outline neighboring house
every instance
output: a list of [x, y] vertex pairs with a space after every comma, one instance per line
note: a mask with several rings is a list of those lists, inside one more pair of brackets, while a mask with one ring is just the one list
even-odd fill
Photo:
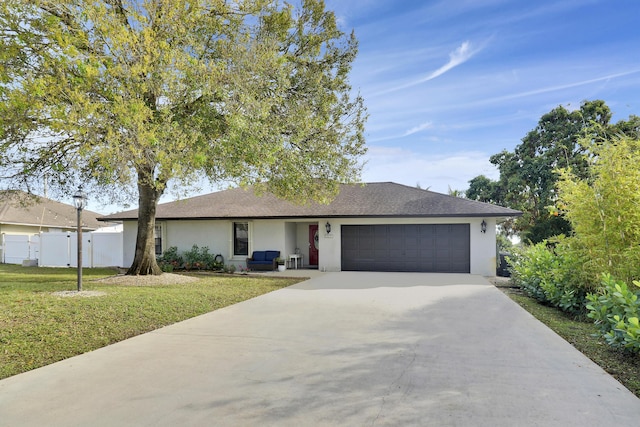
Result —
[[[257, 197], [251, 189], [232, 189], [159, 205], [156, 214], [156, 250], [158, 254], [174, 245], [181, 251], [189, 250], [194, 245], [209, 247], [210, 253], [223, 255], [226, 264], [243, 265], [254, 250], [279, 250], [284, 257], [297, 253], [303, 256], [304, 265], [327, 271], [409, 271], [470, 273], [491, 276], [496, 274], [496, 224], [508, 217], [519, 216], [522, 212], [493, 205], [387, 182], [341, 186], [341, 191], [331, 204], [297, 205], [277, 198], [269, 193]], [[137, 209], [101, 217], [101, 221], [122, 221], [124, 226], [124, 263], [129, 266], [133, 260], [137, 227]]]
[[[77, 212], [74, 206], [65, 204], [43, 197], [31, 195], [17, 190], [0, 191], [0, 233], [16, 235], [33, 235], [42, 232], [60, 232], [77, 230]], [[101, 214], [84, 209], [82, 213], [83, 230], [91, 231], [106, 225], [96, 220]]]

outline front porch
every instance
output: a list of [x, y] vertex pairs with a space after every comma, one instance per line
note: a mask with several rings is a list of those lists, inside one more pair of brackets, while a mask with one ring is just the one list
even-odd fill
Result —
[[294, 270], [303, 268], [310, 269], [317, 269], [319, 264], [319, 222], [305, 221], [297, 222], [288, 220], [285, 224], [285, 241], [284, 250], [280, 256], [286, 260], [288, 270]]

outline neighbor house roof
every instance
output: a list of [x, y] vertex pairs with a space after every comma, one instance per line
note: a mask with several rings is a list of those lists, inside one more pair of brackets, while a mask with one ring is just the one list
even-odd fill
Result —
[[[77, 213], [75, 207], [70, 205], [65, 204], [43, 197], [29, 194], [22, 191], [14, 190], [4, 190], [0, 192], [0, 224], [6, 224], [70, 229], [77, 227]], [[82, 216], [83, 228], [88, 229], [96, 229], [105, 225], [96, 220], [101, 214], [84, 209]]]
[[[155, 218], [159, 220], [176, 219], [229, 219], [281, 218], [378, 217], [504, 217], [519, 216], [522, 212], [490, 204], [433, 192], [390, 182], [382, 183], [354, 184], [342, 184], [340, 192], [330, 204], [310, 203], [306, 205], [299, 205], [280, 199], [268, 192], [258, 197], [250, 186], [248, 189], [236, 188], [158, 205]], [[128, 220], [137, 219], [138, 210], [131, 210], [102, 217], [100, 220]]]

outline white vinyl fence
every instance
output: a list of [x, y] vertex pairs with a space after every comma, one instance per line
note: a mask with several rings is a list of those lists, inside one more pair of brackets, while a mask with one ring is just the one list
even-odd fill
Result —
[[39, 235], [12, 235], [3, 233], [0, 248], [0, 260], [2, 263], [15, 264], [21, 264], [25, 260], [34, 260], [38, 259], [40, 246], [39, 241]]
[[[52, 233], [41, 233], [41, 249], [39, 262], [39, 266], [48, 267], [77, 267], [77, 236], [75, 232], [54, 232]], [[90, 254], [91, 250], [90, 243], [91, 237], [90, 233], [83, 233], [83, 266], [90, 267]]]
[[[1, 259], [2, 263], [21, 264], [26, 260], [38, 260], [38, 265], [46, 267], [77, 267], [77, 236], [75, 232], [49, 232], [31, 236], [9, 235], [3, 234]], [[83, 234], [83, 267], [100, 267], [123, 266], [123, 232], [90, 232]]]

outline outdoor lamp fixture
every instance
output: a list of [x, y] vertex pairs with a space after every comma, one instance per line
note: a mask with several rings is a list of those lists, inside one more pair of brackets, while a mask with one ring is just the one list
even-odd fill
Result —
[[328, 221], [325, 225], [325, 227], [327, 234], [330, 234], [331, 230], [331, 225]]
[[482, 233], [486, 233], [487, 228], [487, 224], [485, 220], [483, 220], [480, 225], [481, 225], [481, 231]]
[[77, 291], [80, 292], [82, 291], [82, 225], [81, 220], [82, 210], [86, 207], [87, 197], [86, 193], [82, 190], [82, 186], [80, 185], [77, 192], [73, 196], [74, 204], [77, 211]]

